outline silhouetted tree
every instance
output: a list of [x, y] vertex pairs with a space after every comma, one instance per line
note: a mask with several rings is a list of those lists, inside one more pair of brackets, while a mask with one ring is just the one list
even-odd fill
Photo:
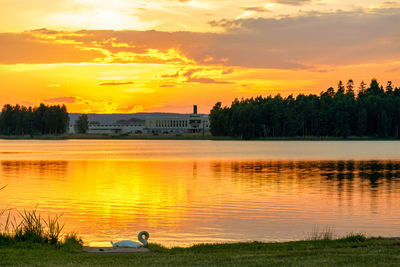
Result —
[[359, 91], [358, 96], [360, 98], [365, 96], [366, 92], [366, 83], [363, 81], [362, 80], [359, 87]]
[[83, 114], [76, 120], [75, 124], [75, 128], [77, 132], [83, 134], [87, 133], [88, 128], [89, 124], [88, 117], [86, 114]]
[[346, 85], [346, 94], [351, 95], [355, 96], [354, 95], [354, 81], [351, 79], [349, 79]]
[[40, 106], [36, 108], [28, 107], [17, 105], [14, 106], [8, 105], [3, 106], [2, 112], [0, 116], [0, 133], [10, 135], [24, 135], [28, 134], [32, 136], [35, 134], [61, 134], [66, 132], [69, 121], [69, 118], [66, 107], [57, 105], [55, 106], [47, 106], [41, 103]]
[[381, 89], [379, 85], [379, 84], [376, 79], [372, 79], [370, 85], [370, 86], [366, 91], [367, 94], [373, 95], [377, 95], [381, 94]]
[[392, 83], [393, 82], [389, 81], [388, 80], [386, 88], [386, 92], [384, 92], [388, 95], [392, 95], [393, 94], [393, 90]]
[[338, 92], [331, 87], [318, 95], [306, 95], [300, 94], [295, 98], [291, 95], [285, 98], [278, 95], [274, 97], [270, 96], [264, 98], [260, 96], [255, 98], [234, 100], [230, 107], [223, 107], [219, 101], [212, 109], [210, 115], [211, 133], [217, 136], [233, 136], [245, 139], [264, 137], [295, 136], [340, 136], [345, 138], [352, 135], [364, 136], [391, 137], [400, 138], [400, 88], [394, 88], [390, 81], [386, 87], [386, 92], [376, 79], [372, 79], [368, 89], [362, 81], [357, 97], [354, 92], [354, 82], [350, 79], [344, 87], [342, 82], [338, 82]]
[[345, 90], [344, 86], [342, 82], [343, 81], [339, 81], [338, 86], [337, 94], [344, 94]]

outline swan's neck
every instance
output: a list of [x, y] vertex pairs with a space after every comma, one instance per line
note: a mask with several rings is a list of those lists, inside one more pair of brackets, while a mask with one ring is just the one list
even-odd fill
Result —
[[[141, 231], [143, 232], [140, 232], [138, 236], [138, 240], [144, 245], [142, 246], [146, 246], [148, 244], [147, 239], [149, 238], [149, 234], [145, 231]], [[145, 236], [145, 238], [142, 237]]]
[[141, 236], [140, 235], [139, 240], [145, 247], [148, 243], [146, 239], [145, 239]]

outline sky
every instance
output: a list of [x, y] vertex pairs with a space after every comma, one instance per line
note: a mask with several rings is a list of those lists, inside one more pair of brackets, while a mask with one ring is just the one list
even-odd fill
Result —
[[69, 112], [100, 113], [171, 112], [190, 113], [192, 104], [198, 104], [200, 113], [207, 113], [217, 101], [227, 106], [236, 98], [275, 95], [317, 94], [331, 86], [336, 87], [339, 80], [353, 79], [356, 84], [376, 78], [384, 87], [389, 80], [400, 87], [400, 1], [346, 0], [234, 0], [149, 0], [143, 1], [121, 0], [0, 0], [0, 106], [7, 103], [36, 106], [40, 103], [53, 104], [66, 104]]

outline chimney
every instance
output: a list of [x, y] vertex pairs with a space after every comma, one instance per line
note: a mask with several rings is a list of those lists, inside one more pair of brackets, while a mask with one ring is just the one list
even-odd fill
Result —
[[197, 105], [194, 105], [193, 108], [193, 114], [197, 114]]

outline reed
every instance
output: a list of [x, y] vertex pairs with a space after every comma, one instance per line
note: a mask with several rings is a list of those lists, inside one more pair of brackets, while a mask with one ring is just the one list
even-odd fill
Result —
[[10, 210], [0, 212], [0, 216], [6, 216], [4, 224], [0, 224], [0, 243], [14, 243], [27, 242], [45, 244], [53, 245], [58, 247], [66, 245], [71, 246], [71, 245], [80, 247], [84, 246], [82, 240], [75, 234], [63, 234], [64, 224], [60, 223], [60, 215], [52, 217], [50, 216], [45, 220], [35, 209], [29, 211], [25, 210], [13, 215]]
[[57, 244], [59, 241], [61, 233], [64, 227], [64, 224], [60, 224], [59, 221], [60, 215], [53, 217], [48, 216], [48, 220], [46, 221], [44, 221], [48, 230], [47, 229], [47, 234], [46, 238], [47, 238], [49, 243], [52, 244]]
[[[82, 239], [76, 234], [67, 234], [63, 236], [62, 231], [65, 225], [60, 223], [60, 219], [61, 215], [53, 216], [55, 217], [48, 216], [47, 220], [42, 217], [35, 209], [29, 211], [25, 210], [16, 214], [12, 215], [11, 210], [8, 209], [0, 211], [0, 218], [6, 216], [4, 223], [0, 223], [0, 245], [5, 244], [27, 242], [53, 245], [58, 247], [62, 246], [77, 247], [81, 248], [83, 245]], [[5, 189], [4, 185], [0, 190]]]
[[333, 240], [335, 236], [334, 232], [334, 227], [330, 226], [328, 226], [321, 230], [317, 227], [314, 227], [306, 240], [316, 241], [317, 240]]
[[306, 240], [311, 241], [317, 241], [326, 240], [324, 241], [332, 240], [348, 242], [365, 242], [368, 238], [365, 234], [361, 233], [357, 233], [351, 232], [341, 237], [335, 234], [334, 226], [333, 228], [329, 226], [325, 228], [321, 230], [320, 231], [318, 227], [314, 227], [312, 231], [306, 239]]
[[[62, 231], [65, 225], [60, 223], [60, 219], [61, 215], [57, 215], [53, 217], [49, 216], [46, 221], [35, 209], [29, 211], [25, 210], [23, 212], [19, 212], [15, 215], [12, 215], [10, 208], [2, 211], [0, 209], [0, 218], [6, 216], [4, 223], [0, 223], [0, 244], [9, 243], [29, 242], [59, 246], [70, 246], [82, 248], [83, 242], [81, 238], [79, 238], [77, 234], [66, 234], [62, 240]], [[0, 191], [7, 187], [5, 186], [0, 187]]]

